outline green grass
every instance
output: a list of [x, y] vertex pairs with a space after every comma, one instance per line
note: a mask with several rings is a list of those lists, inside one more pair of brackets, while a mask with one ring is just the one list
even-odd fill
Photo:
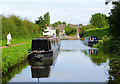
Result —
[[18, 63], [22, 62], [21, 61], [26, 59], [28, 54], [28, 52], [31, 47], [31, 43], [29, 43], [25, 44], [16, 46], [12, 46], [7, 48], [2, 49], [2, 72], [5, 73], [7, 72], [9, 68], [10, 68]]
[[[11, 44], [12, 45], [16, 44], [25, 43], [31, 42], [32, 39], [12, 39]], [[6, 46], [7, 42], [7, 40], [2, 40], [2, 46]], [[0, 41], [1, 43], [1, 39]]]
[[26, 60], [22, 62], [17, 64], [17, 65], [11, 68], [7, 73], [2, 75], [2, 84], [6, 84], [8, 82], [14, 77], [15, 77], [15, 75], [20, 73], [22, 70], [23, 69], [27, 67], [28, 62]]

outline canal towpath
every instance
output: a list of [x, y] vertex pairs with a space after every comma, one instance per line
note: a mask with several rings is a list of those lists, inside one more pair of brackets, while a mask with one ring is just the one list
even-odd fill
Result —
[[16, 46], [24, 44], [27, 44], [25, 43], [18, 43], [20, 44], [16, 44], [9, 46], [4, 46], [0, 47], [0, 49], [7, 48], [7, 47]]

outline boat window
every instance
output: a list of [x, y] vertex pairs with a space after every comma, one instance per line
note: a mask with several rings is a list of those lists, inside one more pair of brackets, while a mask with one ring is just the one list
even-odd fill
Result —
[[[48, 44], [47, 40], [32, 40], [32, 50], [43, 50], [48, 51]], [[46, 45], [47, 45], [47, 46], [46, 47]]]
[[51, 43], [52, 42], [48, 41], [48, 47], [50, 51], [51, 49]]

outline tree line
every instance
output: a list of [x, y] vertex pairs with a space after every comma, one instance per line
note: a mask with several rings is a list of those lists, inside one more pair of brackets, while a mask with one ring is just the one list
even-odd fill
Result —
[[3, 15], [1, 15], [2, 19], [2, 38], [3, 40], [6, 39], [7, 34], [10, 32], [12, 36], [13, 39], [29, 38], [37, 38], [43, 35], [43, 33], [46, 28], [46, 23], [49, 27], [50, 23], [50, 16], [48, 11], [45, 15], [44, 13], [44, 17], [43, 19], [41, 15], [38, 19], [38, 20], [35, 21], [35, 23], [28, 21], [30, 20], [20, 18], [19, 16], [13, 15], [9, 15], [8, 17]]

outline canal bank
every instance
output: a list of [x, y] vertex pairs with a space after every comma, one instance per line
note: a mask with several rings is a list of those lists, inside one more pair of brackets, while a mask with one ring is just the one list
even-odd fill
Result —
[[[109, 78], [108, 78], [110, 74], [109, 73], [109, 54], [105, 54], [104, 52], [100, 51], [99, 50], [95, 48], [89, 47], [83, 44], [81, 40], [62, 40], [61, 42], [61, 46], [60, 51], [61, 51], [56, 60], [52, 65], [51, 67], [47, 66], [46, 65], [44, 69], [43, 66], [40, 66], [37, 71], [40, 73], [35, 78], [35, 73], [32, 68], [34, 68], [30, 66], [32, 65], [27, 64], [26, 66], [28, 67], [22, 69], [20, 73], [18, 73], [10, 78], [9, 82], [38, 82], [38, 77], [40, 82], [105, 82], [109, 81]], [[37, 61], [33, 62], [39, 64], [43, 64], [43, 62]], [[40, 77], [46, 75], [41, 73], [42, 72], [46, 73], [47, 77]], [[7, 76], [6, 74], [6, 77], [4, 76], [5, 79]], [[15, 72], [11, 72], [9, 73], [13, 73]], [[21, 66], [23, 65], [18, 65]]]
[[2, 49], [2, 72], [3, 74], [7, 73], [7, 72], [9, 69], [17, 64], [21, 63], [21, 61], [25, 60], [27, 57], [29, 49], [31, 49], [31, 43], [29, 43], [25, 44], [16, 46], [12, 46], [7, 48]]

